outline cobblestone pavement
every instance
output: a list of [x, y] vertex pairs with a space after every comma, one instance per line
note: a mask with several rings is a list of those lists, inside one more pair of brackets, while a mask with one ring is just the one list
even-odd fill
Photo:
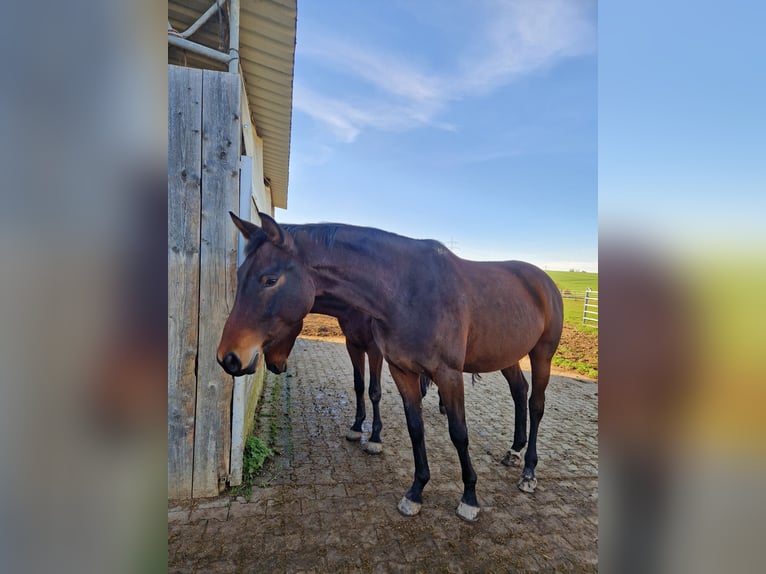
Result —
[[364, 453], [361, 444], [347, 441], [344, 436], [355, 415], [351, 365], [343, 344], [299, 339], [292, 353], [288, 372], [280, 376], [268, 375], [255, 432], [264, 439], [270, 436], [280, 451], [248, 498], [231, 496], [168, 509], [170, 572], [433, 572], [596, 571], [598, 523], [597, 384], [559, 376], [551, 377], [538, 442], [537, 491], [530, 496], [515, 487], [522, 468], [499, 464], [513, 440], [513, 408], [508, 385], [499, 373], [486, 374], [472, 386], [470, 374], [465, 377], [465, 393], [471, 457], [478, 476], [477, 491], [482, 510], [477, 523], [465, 523], [454, 514], [463, 490], [457, 454], [449, 438], [446, 418], [439, 413], [435, 387], [424, 400], [423, 413], [431, 479], [424, 491], [422, 514], [409, 519], [400, 515], [395, 506], [411, 484], [414, 466], [401, 400], [388, 371], [384, 366], [382, 408], [384, 452], [376, 456]]

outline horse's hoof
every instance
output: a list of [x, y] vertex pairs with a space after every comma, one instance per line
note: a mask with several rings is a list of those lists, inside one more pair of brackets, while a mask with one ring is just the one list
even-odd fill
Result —
[[478, 518], [480, 511], [480, 507], [476, 507], [468, 505], [461, 501], [459, 505], [456, 510], [456, 514], [462, 519], [469, 522], [475, 522]]
[[510, 466], [517, 466], [522, 459], [520, 451], [509, 450], [504, 457], [501, 462], [503, 465]]
[[346, 435], [346, 439], [350, 441], [357, 441], [361, 439], [362, 435], [362, 433], [358, 431], [350, 430], [349, 430]]
[[528, 478], [522, 477], [518, 484], [518, 488], [524, 492], [529, 493], [534, 493], [537, 485], [537, 479], [533, 477], [534, 478]]
[[398, 509], [401, 514], [405, 516], [415, 516], [420, 512], [422, 505], [421, 503], [412, 502], [404, 496], [401, 500], [398, 505]]
[[372, 455], [376, 455], [381, 453], [383, 449], [382, 443], [369, 441], [365, 444], [364, 450], [365, 452]]

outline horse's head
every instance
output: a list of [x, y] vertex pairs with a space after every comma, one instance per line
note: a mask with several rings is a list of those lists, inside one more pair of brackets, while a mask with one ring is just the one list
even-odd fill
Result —
[[218, 362], [227, 373], [236, 376], [254, 373], [259, 352], [264, 352], [269, 370], [281, 373], [286, 365], [286, 359], [300, 330], [303, 318], [308, 314], [313, 304], [315, 293], [314, 284], [306, 268], [296, 255], [296, 248], [291, 235], [287, 233], [268, 215], [260, 213], [261, 227], [241, 219], [230, 212], [233, 222], [247, 241], [246, 258], [237, 272], [238, 283], [234, 306], [225, 324], [217, 353]]

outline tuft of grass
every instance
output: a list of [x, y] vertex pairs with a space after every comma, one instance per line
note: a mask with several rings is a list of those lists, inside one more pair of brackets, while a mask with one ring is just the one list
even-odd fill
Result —
[[594, 379], [598, 379], [598, 370], [583, 362], [566, 359], [559, 356], [553, 356], [552, 364], [560, 367], [574, 370], [584, 375]]
[[247, 438], [244, 451], [243, 462], [243, 482], [252, 485], [258, 471], [262, 468], [265, 461], [268, 457], [273, 455], [273, 451], [259, 438], [251, 435]]
[[243, 457], [243, 469], [242, 484], [230, 487], [229, 492], [230, 496], [242, 496], [249, 497], [256, 480], [266, 460], [274, 454], [267, 444], [258, 437], [251, 435], [246, 439]]

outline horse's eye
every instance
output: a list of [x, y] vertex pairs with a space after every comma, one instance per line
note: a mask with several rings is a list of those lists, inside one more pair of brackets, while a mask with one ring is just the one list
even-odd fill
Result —
[[269, 287], [275, 285], [277, 282], [278, 278], [274, 276], [267, 275], [263, 275], [262, 277], [261, 275], [260, 281], [261, 285], [265, 287]]

